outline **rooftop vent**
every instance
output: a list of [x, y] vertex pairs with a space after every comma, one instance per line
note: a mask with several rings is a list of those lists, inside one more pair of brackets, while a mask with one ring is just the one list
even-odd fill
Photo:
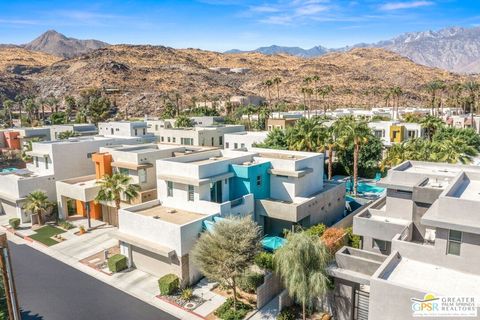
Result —
[[172, 213], [176, 213], [176, 210], [174, 209], [171, 209], [167, 210], [167, 213], [174, 214]]

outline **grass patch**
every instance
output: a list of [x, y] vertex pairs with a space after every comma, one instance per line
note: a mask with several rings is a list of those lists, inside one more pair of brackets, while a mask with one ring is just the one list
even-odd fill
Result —
[[48, 225], [35, 230], [36, 233], [30, 236], [29, 237], [34, 240], [42, 243], [48, 246], [51, 246], [57, 244], [58, 242], [50, 238], [55, 235], [65, 233], [65, 231], [59, 228], [54, 227], [49, 225]]

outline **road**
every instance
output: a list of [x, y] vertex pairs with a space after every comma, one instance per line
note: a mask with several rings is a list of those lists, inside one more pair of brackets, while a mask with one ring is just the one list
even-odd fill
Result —
[[19, 245], [9, 242], [19, 302], [22, 309], [22, 320], [135, 320], [163, 320], [178, 319], [164, 312], [67, 265], [44, 254], [26, 245]]

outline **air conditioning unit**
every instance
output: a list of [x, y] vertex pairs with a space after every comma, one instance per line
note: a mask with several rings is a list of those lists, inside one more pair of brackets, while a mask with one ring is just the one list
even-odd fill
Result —
[[172, 214], [178, 212], [174, 209], [170, 209], [166, 211], [168, 212], [166, 213], [168, 213]]

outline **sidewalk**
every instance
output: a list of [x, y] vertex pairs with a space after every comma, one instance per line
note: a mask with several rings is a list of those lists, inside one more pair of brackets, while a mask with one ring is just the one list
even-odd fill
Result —
[[93, 230], [84, 235], [72, 238], [68, 240], [50, 247], [46, 247], [36, 242], [31, 243], [20, 238], [8, 232], [7, 231], [8, 239], [17, 244], [26, 244], [72, 267], [114, 287], [170, 314], [181, 319], [203, 319], [188, 312], [156, 298], [159, 293], [157, 278], [145, 272], [135, 269], [129, 271], [111, 275], [107, 275], [81, 263], [78, 261], [95, 253], [113, 246], [119, 242], [111, 237], [107, 234], [116, 229], [113, 227], [106, 227]]
[[277, 316], [279, 313], [279, 296], [281, 295], [278, 295], [275, 297], [263, 307], [252, 316], [248, 319], [251, 320], [276, 320]]

